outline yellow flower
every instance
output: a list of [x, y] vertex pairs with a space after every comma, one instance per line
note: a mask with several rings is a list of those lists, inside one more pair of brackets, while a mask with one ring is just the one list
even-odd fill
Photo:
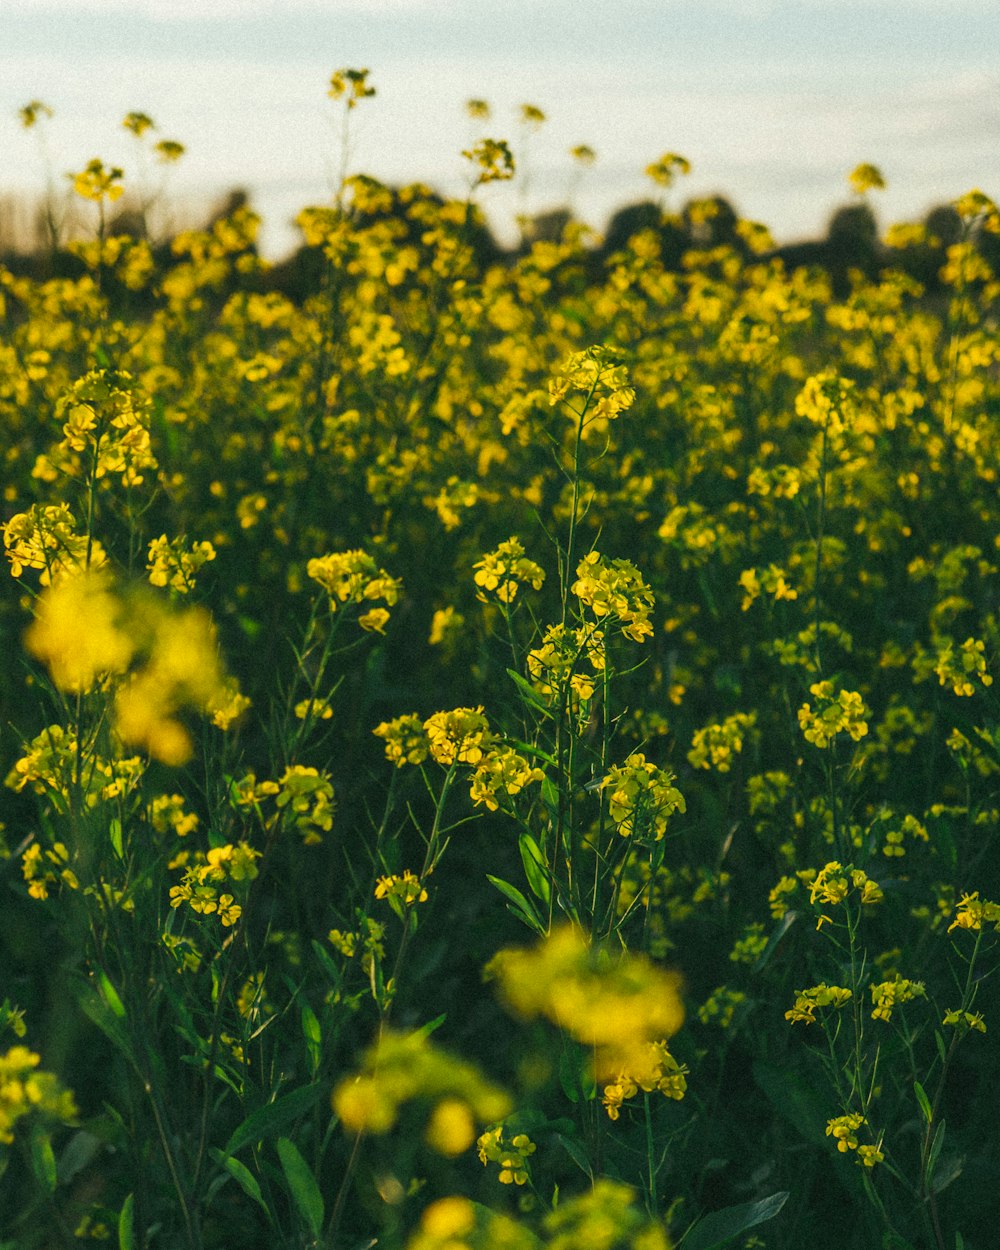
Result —
[[386, 758], [399, 768], [406, 764], [418, 765], [426, 759], [430, 748], [430, 740], [418, 714], [412, 713], [400, 716], [391, 721], [382, 723], [373, 730], [374, 735], [384, 739]]
[[44, 591], [37, 602], [35, 619], [25, 635], [25, 645], [34, 656], [47, 664], [56, 688], [71, 693], [84, 693], [92, 689], [99, 677], [126, 672], [136, 649], [136, 644], [123, 624], [124, 610], [121, 601], [110, 591], [108, 579], [102, 573], [85, 573], [77, 576], [65, 576]]
[[107, 199], [112, 202], [118, 199], [124, 192], [122, 181], [124, 175], [122, 169], [117, 167], [105, 167], [101, 159], [95, 158], [90, 160], [84, 170], [75, 175], [71, 175], [74, 191], [83, 198], [99, 202]]
[[622, 766], [613, 766], [601, 782], [601, 791], [610, 791], [608, 812], [620, 836], [659, 841], [664, 837], [669, 819], [676, 811], [686, 811], [684, 798], [674, 785], [674, 775], [648, 761], [642, 753], [632, 753]]
[[874, 165], [867, 163], [861, 163], [850, 174], [848, 180], [853, 191], [859, 195], [861, 195], [870, 190], [880, 190], [885, 189], [886, 183], [879, 169]]
[[540, 589], [545, 579], [545, 573], [538, 564], [525, 557], [524, 547], [515, 536], [501, 543], [494, 551], [483, 556], [475, 565], [474, 581], [478, 589], [477, 598], [486, 603], [488, 594], [496, 597], [501, 603], [510, 604], [514, 599], [521, 584], [529, 584], [536, 590]]

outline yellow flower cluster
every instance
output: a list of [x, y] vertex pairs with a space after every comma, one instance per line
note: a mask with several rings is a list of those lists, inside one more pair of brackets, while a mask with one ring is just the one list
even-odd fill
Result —
[[235, 897], [257, 874], [256, 861], [261, 854], [245, 842], [212, 848], [203, 856], [199, 853], [196, 862], [184, 870], [182, 882], [170, 888], [170, 906], [176, 909], [187, 903], [194, 912], [205, 915], [216, 915], [224, 927], [232, 926], [242, 915], [242, 907]]
[[418, 1100], [434, 1107], [428, 1130], [432, 1147], [445, 1155], [456, 1155], [470, 1147], [475, 1138], [475, 1121], [489, 1122], [504, 1118], [510, 1108], [507, 1096], [473, 1067], [436, 1046], [422, 1033], [403, 1034], [386, 1031], [365, 1055], [360, 1073], [342, 1079], [333, 1092], [331, 1106], [348, 1132], [383, 1134], [391, 1130], [405, 1104]]
[[639, 643], [654, 633], [649, 619], [654, 603], [654, 597], [639, 571], [630, 561], [623, 559], [606, 560], [596, 552], [591, 552], [580, 561], [576, 571], [577, 579], [571, 587], [573, 594], [601, 620], [609, 620], [617, 622], [625, 636]]
[[867, 710], [859, 693], [842, 690], [836, 692], [832, 681], [821, 681], [810, 685], [810, 692], [818, 702], [815, 712], [810, 703], [806, 703], [797, 711], [798, 722], [806, 740], [821, 749], [829, 746], [840, 733], [847, 733], [855, 742], [868, 733], [868, 725], [865, 719]]
[[980, 931], [984, 924], [993, 924], [996, 931], [1000, 933], [1000, 904], [979, 898], [979, 891], [963, 894], [955, 910], [955, 916], [947, 931], [957, 928], [975, 931]]
[[501, 951], [488, 966], [499, 982], [503, 996], [512, 1009], [523, 1017], [544, 1016], [592, 1051], [596, 1078], [613, 1080], [621, 1071], [644, 1070], [650, 1043], [666, 1040], [680, 1029], [684, 1014], [678, 976], [658, 969], [642, 956], [625, 954], [615, 957], [591, 946], [579, 928], [568, 926], [554, 931], [534, 949]]
[[456, 763], [479, 765], [494, 738], [481, 706], [476, 708], [465, 707], [434, 713], [423, 724], [429, 754], [438, 763], [446, 767]]
[[32, 843], [25, 851], [22, 857], [22, 874], [28, 889], [29, 896], [41, 900], [49, 898], [49, 890], [61, 881], [71, 889], [79, 889], [79, 883], [76, 875], [69, 866], [69, 853], [64, 843], [57, 840], [50, 849], [45, 849], [37, 842]]
[[521, 585], [529, 584], [536, 590], [540, 589], [546, 576], [539, 565], [525, 556], [524, 548], [518, 538], [513, 537], [500, 543], [494, 551], [486, 554], [476, 563], [474, 580], [478, 589], [477, 598], [486, 603], [491, 595], [504, 605], [512, 603]]
[[470, 781], [470, 792], [473, 802], [477, 805], [483, 804], [489, 811], [497, 811], [532, 782], [543, 780], [544, 774], [541, 768], [532, 765], [512, 747], [500, 746], [488, 749], [477, 765]]
[[816, 1022], [815, 1013], [818, 1008], [832, 1006], [837, 1009], [842, 1008], [853, 997], [851, 989], [837, 986], [830, 986], [822, 983], [804, 990], [796, 991], [796, 999], [793, 1007], [784, 1013], [785, 1018], [793, 1023], [800, 1022], [808, 1025]]
[[382, 633], [389, 618], [388, 607], [394, 606], [398, 600], [402, 583], [377, 566], [373, 558], [360, 548], [311, 559], [306, 567], [308, 576], [320, 584], [328, 594], [331, 611], [336, 611], [338, 605], [349, 603], [357, 605], [383, 602], [387, 607], [371, 607], [357, 619], [362, 629]]
[[941, 686], [949, 685], [956, 696], [971, 697], [976, 691], [976, 682], [984, 688], [993, 684], [993, 676], [987, 671], [984, 642], [970, 637], [960, 647], [956, 656], [954, 641], [949, 639], [939, 648], [934, 668]]
[[640, 1061], [621, 1071], [603, 1089], [602, 1102], [611, 1121], [619, 1119], [622, 1104], [637, 1095], [640, 1090], [650, 1093], [655, 1091], [672, 1100], [680, 1101], [687, 1091], [687, 1067], [679, 1064], [670, 1051], [665, 1041], [650, 1043]]
[[26, 512], [15, 514], [3, 527], [5, 553], [11, 564], [11, 574], [19, 578], [26, 568], [41, 571], [40, 583], [45, 587], [65, 574], [101, 567], [107, 560], [102, 546], [78, 532], [77, 524], [68, 505], [60, 503], [56, 505], [34, 505]]
[[410, 870], [406, 870], [401, 874], [384, 875], [378, 878], [374, 892], [376, 899], [388, 899], [397, 903], [401, 909], [427, 901], [428, 893], [420, 879]]
[[191, 756], [191, 737], [178, 714], [187, 707], [209, 715], [221, 713], [224, 724], [249, 703], [224, 675], [218, 654], [214, 627], [207, 613], [197, 607], [174, 613], [150, 597], [118, 595], [101, 572], [63, 578], [45, 589], [37, 602], [35, 620], [24, 638], [29, 651], [48, 665], [55, 686], [71, 694], [86, 693], [109, 677], [116, 678], [113, 703], [115, 732], [124, 744], [144, 748], [151, 756], [168, 764], [181, 765]]
[[237, 785], [234, 798], [239, 806], [258, 806], [263, 799], [275, 799], [276, 812], [264, 822], [269, 828], [282, 819], [300, 834], [305, 845], [318, 845], [322, 840], [322, 835], [330, 831], [336, 807], [334, 789], [328, 776], [314, 767], [299, 765], [289, 765], [278, 781], [268, 780], [258, 783], [253, 773], [249, 774]]
[[630, 755], [622, 766], [613, 766], [601, 782], [601, 791], [610, 791], [608, 802], [609, 814], [620, 835], [640, 841], [649, 840], [659, 841], [664, 837], [670, 817], [677, 811], [685, 812], [685, 800], [674, 784], [674, 774], [646, 760], [644, 754], [636, 752]]
[[406, 1244], [406, 1250], [538, 1250], [538, 1239], [530, 1229], [507, 1216], [496, 1212], [465, 1197], [451, 1196], [435, 1200], [423, 1212], [419, 1227]]
[[859, 1144], [857, 1131], [866, 1122], [865, 1117], [858, 1113], [849, 1113], [827, 1121], [826, 1135], [834, 1137], [839, 1152], [846, 1153], [856, 1151], [856, 1159], [859, 1164], [869, 1168], [884, 1160], [884, 1153], [881, 1148], [881, 1141], [876, 1145]]
[[786, 570], [774, 564], [770, 564], [766, 569], [760, 570], [755, 567], [745, 570], [740, 574], [739, 583], [745, 594], [740, 607], [745, 611], [758, 599], [763, 591], [769, 595], [776, 601], [797, 599], [799, 592], [788, 583]]
[[143, 764], [139, 757], [107, 759], [93, 752], [88, 753], [86, 769], [78, 778], [76, 764], [79, 755], [76, 734], [56, 724], [48, 727], [33, 739], [7, 775], [5, 785], [18, 792], [29, 786], [35, 793], [56, 799], [59, 810], [69, 810], [73, 800], [79, 800], [88, 808], [93, 808], [102, 802], [118, 799], [130, 793], [140, 780], [143, 772]]
[[713, 768], [722, 774], [730, 771], [733, 756], [742, 752], [745, 734], [756, 726], [757, 718], [756, 713], [736, 713], [726, 718], [721, 724], [712, 724], [696, 731], [692, 741], [692, 747], [686, 756], [693, 767], [707, 769]]
[[[601, 629], [583, 627], [576, 629], [557, 623], [546, 628], [540, 645], [530, 650], [527, 656], [527, 668], [537, 690], [548, 702], [560, 704], [570, 693], [576, 700], [589, 701], [594, 697], [596, 678], [605, 671], [604, 633]], [[578, 667], [585, 658], [591, 671], [580, 671]]]
[[576, 411], [570, 404], [570, 411], [583, 422], [583, 432], [595, 427], [602, 429], [629, 408], [635, 400], [635, 391], [628, 383], [628, 371], [613, 348], [594, 346], [569, 356], [549, 385], [549, 401], [551, 405], [567, 401], [567, 397], [574, 394], [583, 396], [582, 409]]
[[0, 1144], [10, 1145], [14, 1139], [14, 1131], [19, 1121], [32, 1114], [59, 1121], [67, 1122], [75, 1119], [77, 1112], [72, 1094], [62, 1087], [55, 1075], [39, 1070], [40, 1056], [22, 1045], [16, 1045], [0, 1056]]
[[536, 1145], [526, 1133], [516, 1133], [508, 1138], [504, 1124], [497, 1124], [486, 1130], [478, 1139], [476, 1143], [479, 1157], [484, 1166], [492, 1162], [499, 1166], [498, 1180], [501, 1184], [523, 1186], [530, 1178], [529, 1156], [536, 1152]]
[[187, 594], [194, 588], [196, 577], [203, 565], [216, 558], [216, 551], [209, 541], [194, 542], [188, 549], [182, 539], [169, 539], [165, 533], [151, 541], [148, 548], [147, 565], [147, 574], [150, 584], [157, 587], [168, 587], [178, 594]]
[[908, 980], [897, 975], [893, 979], [871, 985], [870, 989], [873, 1005], [872, 1018], [886, 1022], [890, 1022], [895, 1006], [919, 997], [926, 997], [926, 988], [924, 982]]

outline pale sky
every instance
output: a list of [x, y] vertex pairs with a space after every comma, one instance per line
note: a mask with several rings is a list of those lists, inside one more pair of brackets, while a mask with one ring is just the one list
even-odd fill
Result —
[[[265, 245], [274, 254], [295, 243], [287, 223], [298, 207], [328, 198], [338, 161], [339, 126], [325, 86], [336, 67], [370, 67], [378, 95], [357, 109], [351, 168], [394, 182], [419, 179], [459, 193], [464, 175], [459, 151], [474, 137], [462, 105], [471, 96], [488, 99], [494, 114], [484, 133], [518, 142], [517, 106], [538, 104], [550, 119], [530, 141], [528, 210], [556, 207], [572, 191], [576, 210], [599, 230], [614, 207], [653, 192], [641, 170], [665, 150], [681, 152], [693, 163], [693, 174], [673, 193], [678, 204], [689, 196], [722, 191], [743, 215], [764, 221], [783, 239], [822, 234], [831, 211], [849, 198], [845, 175], [862, 160], [880, 165], [890, 188], [876, 203], [883, 222], [913, 218], [975, 186], [1000, 197], [1000, 0], [267, 0], [0, 0], [0, 191], [41, 187], [45, 177], [35, 136], [20, 129], [16, 111], [36, 97], [56, 110], [45, 136], [53, 169], [60, 175], [98, 155], [136, 177], [135, 145], [119, 124], [129, 110], [142, 110], [189, 150], [168, 184], [169, 196], [205, 195], [244, 185], [266, 220]], [[501, 233], [525, 204], [516, 188], [501, 187], [484, 201]], [[580, 142], [595, 148], [599, 162], [575, 185], [567, 149]]]

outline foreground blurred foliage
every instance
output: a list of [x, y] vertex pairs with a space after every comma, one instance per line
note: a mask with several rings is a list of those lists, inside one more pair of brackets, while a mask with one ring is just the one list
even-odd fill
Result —
[[[472, 194], [514, 172], [508, 145], [484, 139], [472, 148], [469, 201], [347, 177], [336, 204], [302, 211], [308, 294], [281, 291], [255, 249], [256, 220], [245, 206], [160, 250], [107, 226], [121, 174], [93, 160], [76, 182], [97, 216], [71, 275], [36, 277], [0, 269], [0, 417], [4, 426], [3, 773], [6, 779], [0, 944], [0, 1245], [27, 1249], [98, 1241], [128, 1247], [637, 1247], [985, 1247], [997, 1150], [988, 1080], [996, 1066], [1000, 731], [996, 695], [1000, 364], [995, 205], [977, 192], [956, 202], [949, 239], [902, 227], [836, 275], [775, 253], [762, 227], [689, 205], [686, 222], [655, 207], [599, 250], [573, 222], [498, 263]], [[350, 109], [371, 93], [364, 71], [342, 71], [330, 91]], [[649, 173], [665, 186], [687, 163], [668, 153]], [[859, 195], [879, 184], [860, 166]]]

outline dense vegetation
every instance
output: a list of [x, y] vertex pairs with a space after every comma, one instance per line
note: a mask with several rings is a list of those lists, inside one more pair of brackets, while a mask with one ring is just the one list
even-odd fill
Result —
[[[475, 198], [480, 185], [514, 172], [506, 144], [473, 146], [468, 202], [349, 177], [337, 205], [304, 210], [298, 278], [270, 273], [253, 246], [257, 221], [246, 206], [163, 249], [106, 228], [119, 176], [96, 161], [76, 179], [96, 226], [73, 250], [76, 274], [0, 273], [0, 418], [4, 429], [3, 739], [6, 856], [0, 863], [0, 1245], [14, 1249], [103, 1241], [128, 1247], [550, 1247], [987, 1248], [998, 1154], [990, 1080], [996, 1069], [1000, 730], [996, 694], [1000, 367], [995, 205], [977, 191], [958, 199], [941, 234], [903, 226], [838, 275], [776, 254], [764, 228], [691, 204], [683, 221], [658, 209], [600, 250], [573, 223], [505, 258], [488, 255]], [[651, 168], [662, 185], [682, 164], [670, 156]]]

